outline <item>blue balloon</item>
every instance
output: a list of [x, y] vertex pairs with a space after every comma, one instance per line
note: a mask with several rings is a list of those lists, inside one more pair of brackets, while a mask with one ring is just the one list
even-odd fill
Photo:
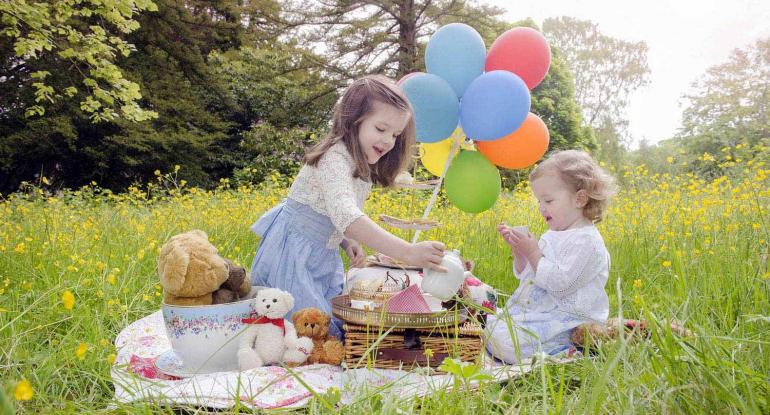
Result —
[[460, 115], [460, 120], [463, 130], [468, 138], [479, 141], [492, 141], [502, 138], [515, 131], [521, 126], [530, 110], [531, 100], [529, 90], [523, 80], [513, 73], [502, 70], [496, 70], [484, 74], [473, 81], [466, 91], [461, 102]]
[[430, 38], [425, 53], [425, 60], [427, 71], [443, 78], [451, 85], [458, 97], [462, 97], [467, 88], [473, 80], [483, 73], [486, 57], [486, 49], [484, 41], [477, 31], [470, 26], [462, 23], [453, 23], [441, 27]]
[[457, 96], [451, 86], [439, 76], [431, 74], [418, 74], [408, 78], [401, 86], [408, 99], [414, 111], [417, 141], [428, 143], [440, 141], [450, 136], [457, 127], [459, 116], [459, 104]]

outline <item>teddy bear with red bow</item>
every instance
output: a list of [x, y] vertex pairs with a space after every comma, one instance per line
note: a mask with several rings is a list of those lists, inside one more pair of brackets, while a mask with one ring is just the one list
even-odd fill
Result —
[[258, 291], [253, 301], [253, 308], [256, 314], [242, 321], [248, 326], [239, 337], [239, 348], [237, 353], [240, 370], [244, 370], [274, 364], [285, 364], [289, 366], [297, 366], [305, 362], [312, 352], [313, 346], [313, 340], [308, 337], [298, 337], [294, 325], [283, 318], [294, 306], [294, 298], [290, 293], [274, 288], [266, 288]]

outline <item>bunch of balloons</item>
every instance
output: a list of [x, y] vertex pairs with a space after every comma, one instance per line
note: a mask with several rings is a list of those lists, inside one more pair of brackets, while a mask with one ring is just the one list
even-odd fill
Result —
[[[476, 213], [489, 209], [497, 199], [501, 188], [500, 174], [496, 166], [512, 169], [521, 169], [531, 166], [545, 154], [549, 141], [548, 128], [538, 116], [529, 112], [531, 102], [530, 91], [545, 78], [551, 59], [550, 49], [544, 37], [537, 31], [524, 27], [508, 30], [496, 39], [487, 53], [483, 39], [475, 29], [461, 22], [442, 26], [430, 39], [425, 53], [426, 73], [418, 72], [405, 75], [399, 82], [414, 109], [418, 141], [420, 142], [421, 160], [428, 171], [438, 176], [443, 175], [445, 163], [451, 159], [444, 181], [448, 198], [458, 208], [467, 212]], [[456, 142], [465, 138], [474, 139], [476, 150], [463, 148], [454, 154], [450, 154]]]

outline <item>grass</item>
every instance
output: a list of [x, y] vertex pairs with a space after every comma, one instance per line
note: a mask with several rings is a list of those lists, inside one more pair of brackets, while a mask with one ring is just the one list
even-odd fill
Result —
[[[638, 343], [605, 344], [594, 358], [567, 365], [542, 367], [526, 376], [503, 385], [487, 383], [474, 392], [441, 392], [421, 400], [385, 400], [377, 396], [366, 396], [341, 411], [348, 413], [632, 413], [770, 413], [770, 332], [770, 275], [768, 271], [769, 173], [760, 162], [735, 167], [735, 173], [708, 182], [692, 175], [651, 174], [642, 167], [617, 173], [624, 187], [600, 228], [613, 260], [608, 288], [612, 314], [655, 321], [651, 339]], [[177, 187], [176, 172], [158, 177], [158, 182], [117, 195], [93, 186], [52, 195], [39, 186], [3, 198], [0, 207], [0, 413], [173, 413], [172, 409], [145, 403], [113, 406], [109, 368], [115, 353], [112, 341], [125, 325], [158, 309], [162, 298], [155, 268], [157, 250], [169, 236], [194, 228], [204, 229], [222, 254], [248, 267], [259, 240], [247, 228], [260, 214], [285, 196], [287, 183], [278, 177], [260, 187], [231, 188], [226, 181], [213, 192]], [[431, 215], [445, 224], [422, 238], [440, 240], [477, 262], [476, 275], [509, 294], [515, 288], [510, 253], [495, 231], [496, 223], [527, 224], [538, 235], [545, 230], [526, 185], [502, 195], [493, 209], [477, 216], [465, 214], [443, 202]], [[414, 205], [410, 192], [377, 190], [366, 203], [369, 215], [418, 216], [428, 196], [419, 194]], [[683, 322], [698, 335], [684, 340], [664, 329], [669, 318]], [[325, 413], [331, 410], [315, 398], [304, 412]], [[408, 240], [412, 234], [395, 232]]]

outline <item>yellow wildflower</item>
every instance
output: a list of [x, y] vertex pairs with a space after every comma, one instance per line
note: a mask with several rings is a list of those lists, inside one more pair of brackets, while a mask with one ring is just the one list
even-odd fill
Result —
[[62, 296], [62, 300], [63, 306], [66, 310], [72, 310], [74, 306], [75, 302], [75, 298], [73, 294], [70, 290], [66, 290], [63, 294]]
[[635, 279], [633, 283], [633, 287], [638, 289], [642, 287], [642, 280], [640, 279]]
[[107, 357], [106, 359], [108, 363], [108, 364], [113, 365], [116, 359], [116, 354], [114, 353], [110, 353]]
[[671, 267], [672, 263], [670, 260], [666, 260], [662, 262], [662, 266], [667, 268], [670, 267]]
[[14, 396], [17, 401], [26, 401], [31, 400], [34, 394], [34, 391], [30, 383], [26, 380], [21, 380], [16, 386], [14, 390]]
[[88, 350], [88, 345], [84, 343], [80, 343], [77, 348], [75, 352], [76, 356], [79, 360], [84, 360], [86, 354]]

